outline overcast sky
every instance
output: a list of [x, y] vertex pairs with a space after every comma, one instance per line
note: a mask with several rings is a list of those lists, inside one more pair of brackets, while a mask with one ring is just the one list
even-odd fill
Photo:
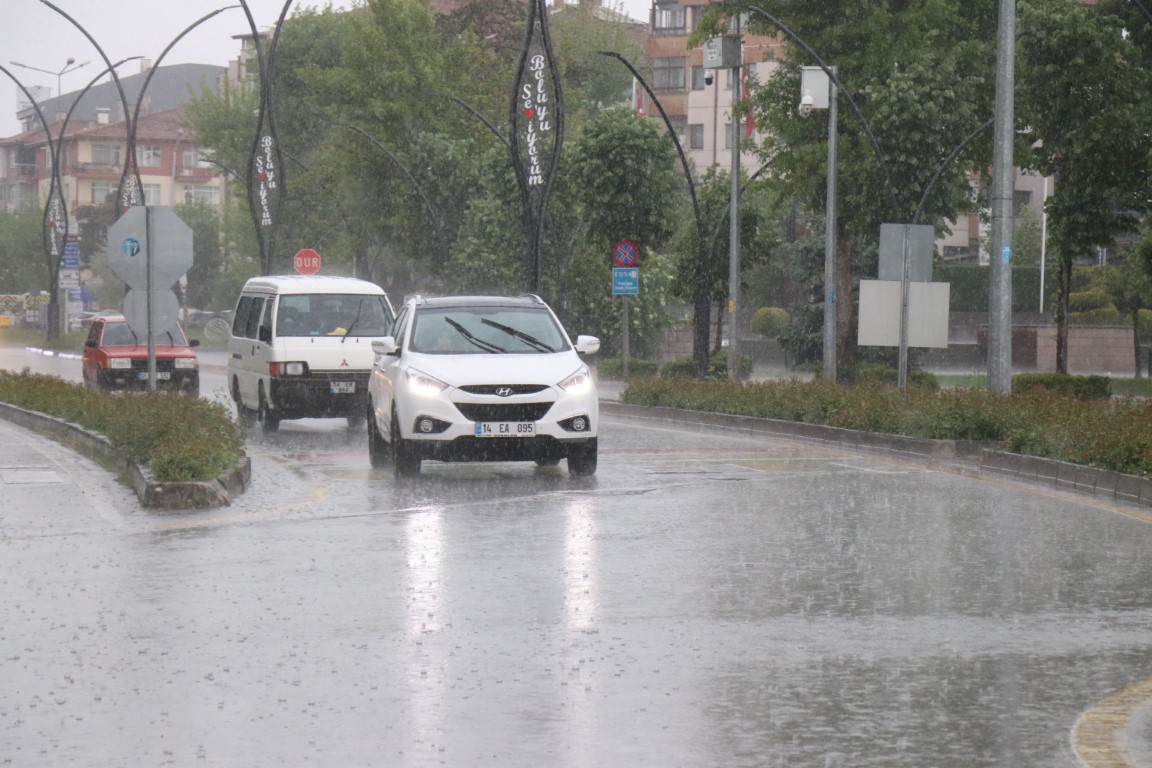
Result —
[[[220, 8], [236, 5], [192, 29], [167, 55], [161, 64], [197, 63], [223, 66], [238, 56], [239, 44], [231, 36], [249, 32], [243, 11], [235, 0], [53, 0], [53, 4], [73, 18], [96, 40], [112, 62], [139, 55], [154, 61], [178, 34], [204, 16]], [[4, 11], [0, 18], [0, 64], [27, 87], [41, 86], [50, 88], [52, 97], [57, 95], [58, 80], [65, 94], [81, 90], [105, 67], [102, 59], [85, 36], [65, 18], [38, 0], [0, 0]], [[20, 91], [13, 81], [0, 71], [0, 136], [8, 137], [19, 132], [16, 109]], [[258, 28], [270, 27], [279, 16], [285, 0], [246, 0]], [[646, 20], [652, 0], [609, 0], [609, 5], [619, 4], [632, 18]], [[324, 7], [327, 3], [310, 0], [295, 0], [288, 13], [304, 7]], [[57, 77], [70, 57], [89, 64]], [[129, 62], [119, 69], [122, 76], [139, 72], [139, 62]], [[331, 6], [338, 9], [360, 4], [359, 0], [332, 0]], [[13, 66], [12, 60], [47, 72]]]

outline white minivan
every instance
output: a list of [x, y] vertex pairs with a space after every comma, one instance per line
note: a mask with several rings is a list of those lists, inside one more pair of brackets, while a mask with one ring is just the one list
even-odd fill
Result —
[[281, 420], [304, 418], [346, 418], [350, 429], [362, 425], [366, 417], [367, 385], [375, 359], [371, 341], [389, 335], [395, 312], [383, 288], [371, 282], [349, 277], [288, 275], [255, 277], [247, 281], [236, 304], [229, 343], [228, 372], [230, 390], [240, 415], [255, 413], [265, 432], [277, 430]]

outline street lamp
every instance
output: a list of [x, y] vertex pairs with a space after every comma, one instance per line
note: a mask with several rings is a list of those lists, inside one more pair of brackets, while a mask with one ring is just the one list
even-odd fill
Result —
[[802, 70], [801, 88], [802, 92], [799, 113], [806, 118], [815, 109], [827, 109], [829, 116], [828, 158], [827, 163], [825, 256], [824, 291], [823, 362], [824, 377], [831, 382], [837, 382], [837, 339], [836, 326], [837, 318], [835, 272], [836, 228], [836, 191], [837, 87], [833, 81], [836, 71], [836, 67], [830, 67], [830, 73], [818, 66], [804, 66]]
[[60, 70], [54, 71], [38, 68], [15, 61], [9, 61], [14, 66], [15, 66], [56, 76], [58, 85], [56, 96], [62, 96], [62, 75], [78, 69], [89, 64], [87, 60], [83, 62], [77, 63], [74, 57], [69, 57], [66, 61], [65, 65]]

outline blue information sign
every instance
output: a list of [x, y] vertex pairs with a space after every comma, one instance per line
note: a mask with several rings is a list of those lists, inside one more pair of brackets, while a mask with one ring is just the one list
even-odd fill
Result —
[[635, 295], [639, 293], [639, 268], [612, 268], [613, 275], [612, 286], [614, 295]]

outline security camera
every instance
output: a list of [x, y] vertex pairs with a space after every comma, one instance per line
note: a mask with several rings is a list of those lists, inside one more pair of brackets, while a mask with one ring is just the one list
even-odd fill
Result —
[[712, 71], [707, 71], [704, 76], [704, 81], [705, 85], [710, 86], [713, 84], [714, 79], [714, 75]]
[[807, 92], [805, 92], [801, 100], [799, 107], [799, 114], [803, 117], [807, 117], [812, 113], [814, 106], [814, 100], [811, 94]]

